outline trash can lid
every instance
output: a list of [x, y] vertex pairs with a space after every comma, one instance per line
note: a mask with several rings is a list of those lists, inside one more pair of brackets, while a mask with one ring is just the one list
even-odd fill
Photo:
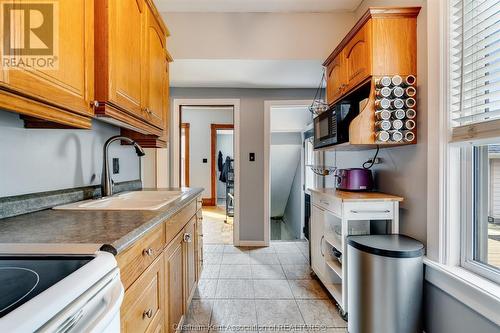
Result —
[[347, 238], [348, 244], [361, 251], [377, 255], [396, 258], [410, 258], [422, 256], [424, 252], [424, 247], [422, 243], [414, 239], [407, 236], [396, 234], [391, 234], [389, 235], [377, 235], [355, 236], [350, 236]]

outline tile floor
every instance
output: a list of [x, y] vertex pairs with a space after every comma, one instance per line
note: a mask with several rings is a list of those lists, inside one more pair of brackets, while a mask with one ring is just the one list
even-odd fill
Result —
[[[232, 244], [233, 234], [233, 219], [225, 215], [225, 208], [216, 206], [218, 207], [203, 207], [202, 211], [203, 215], [203, 226], [204, 242], [208, 244]], [[224, 222], [227, 220], [228, 223]]]
[[308, 262], [308, 248], [306, 242], [272, 242], [269, 248], [239, 248], [225, 244], [205, 244], [205, 266], [199, 285], [185, 320], [184, 332], [237, 332], [308, 332], [346, 333], [346, 322], [341, 319], [334, 303], [318, 281], [311, 278]]

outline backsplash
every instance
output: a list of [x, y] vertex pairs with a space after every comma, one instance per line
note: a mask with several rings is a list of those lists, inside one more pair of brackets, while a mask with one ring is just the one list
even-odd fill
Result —
[[[120, 130], [114, 126], [94, 120], [92, 130], [36, 129], [25, 129], [22, 122], [17, 114], [0, 111], [0, 175], [0, 198], [19, 195], [88, 186], [100, 184], [103, 144], [109, 137], [120, 134]], [[110, 158], [119, 158], [120, 166], [120, 174], [111, 175], [115, 182], [120, 182], [138, 179], [140, 170], [137, 156], [132, 148], [115, 143], [110, 148]]]

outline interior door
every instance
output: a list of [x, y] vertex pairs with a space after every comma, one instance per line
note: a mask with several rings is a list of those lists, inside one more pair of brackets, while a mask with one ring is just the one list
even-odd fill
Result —
[[165, 123], [166, 102], [165, 97], [166, 91], [165, 86], [165, 82], [167, 78], [167, 62], [165, 50], [165, 38], [156, 20], [150, 10], [147, 10], [147, 59], [148, 61], [146, 79], [147, 89], [147, 105], [146, 109], [148, 122], [160, 128], [165, 128]]
[[311, 234], [310, 238], [311, 248], [311, 265], [316, 274], [320, 276], [324, 276], [325, 272], [325, 262], [323, 250], [324, 232], [324, 224], [325, 214], [324, 210], [320, 208], [313, 204], [311, 210]]
[[54, 69], [19, 69], [4, 71], [2, 80], [13, 90], [51, 104], [85, 115], [92, 115], [93, 111], [90, 104], [93, 98], [94, 71], [93, 58], [94, 35], [93, 24], [94, 11], [93, 0], [73, 0], [71, 1], [59, 1], [53, 9], [54, 18], [53, 23], [58, 28], [53, 40], [53, 50], [57, 58], [54, 63]]
[[108, 89], [110, 102], [130, 113], [140, 118], [143, 118], [142, 108], [143, 96], [143, 58], [144, 40], [143, 35], [145, 5], [144, 0], [111, 0], [108, 15], [110, 22], [108, 41], [109, 45], [110, 78], [111, 82]]

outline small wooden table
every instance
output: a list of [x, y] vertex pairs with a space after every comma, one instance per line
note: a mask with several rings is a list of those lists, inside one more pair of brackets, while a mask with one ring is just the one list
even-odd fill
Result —
[[[401, 197], [377, 192], [356, 192], [342, 191], [330, 188], [309, 189], [312, 193], [311, 219], [310, 228], [311, 264], [312, 269], [338, 303], [341, 309], [341, 315], [347, 314], [347, 243], [346, 239], [348, 235], [365, 234], [370, 233], [370, 221], [390, 221], [390, 233], [399, 233], [399, 203], [405, 199]], [[341, 261], [334, 254], [334, 249], [341, 254]]]

